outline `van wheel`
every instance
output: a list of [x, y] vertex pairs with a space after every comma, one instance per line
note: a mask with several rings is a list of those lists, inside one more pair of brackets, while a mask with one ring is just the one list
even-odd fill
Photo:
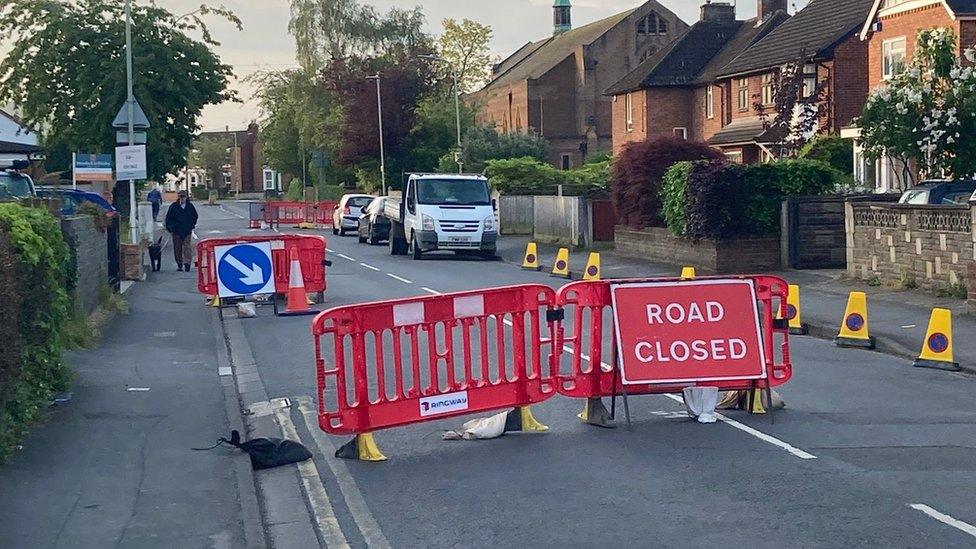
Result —
[[333, 235], [339, 235], [339, 230], [334, 227], [333, 227], [332, 231]]
[[411, 237], [410, 248], [410, 252], [413, 260], [422, 260], [422, 251], [420, 247], [419, 243], [415, 234]]

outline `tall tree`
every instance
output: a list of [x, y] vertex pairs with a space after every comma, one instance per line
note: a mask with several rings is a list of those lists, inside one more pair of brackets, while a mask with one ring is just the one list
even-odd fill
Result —
[[438, 54], [450, 63], [452, 70], [456, 71], [458, 79], [458, 86], [462, 94], [478, 90], [491, 77], [491, 70], [494, 59], [490, 52], [489, 45], [493, 32], [490, 26], [484, 25], [466, 18], [459, 22], [454, 19], [444, 19], [442, 23], [444, 30], [437, 42]]
[[225, 185], [224, 167], [229, 163], [228, 149], [231, 145], [229, 139], [218, 137], [203, 137], [194, 144], [193, 161], [206, 172], [207, 178], [213, 183], [207, 188], [219, 188]]
[[[12, 49], [0, 64], [0, 101], [16, 105], [27, 123], [43, 128], [43, 141], [49, 150], [109, 151], [115, 146], [115, 133], [109, 125], [126, 98], [126, 74], [124, 58], [124, 3], [112, 0], [7, 0], [0, 3], [0, 39], [12, 43]], [[202, 16], [217, 15], [241, 27], [240, 21], [228, 10], [204, 7], [180, 17], [154, 4], [132, 6], [134, 91], [152, 126], [148, 133], [148, 177], [160, 178], [184, 165], [203, 107], [236, 98], [227, 87], [233, 69], [221, 62], [212, 49], [216, 44]], [[67, 157], [54, 157], [50, 170], [65, 170]], [[187, 33], [201, 32], [201, 40], [192, 39]]]

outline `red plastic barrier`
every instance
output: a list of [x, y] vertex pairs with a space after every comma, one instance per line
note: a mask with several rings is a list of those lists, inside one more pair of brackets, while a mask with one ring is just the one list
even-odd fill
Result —
[[[575, 282], [562, 287], [557, 294], [556, 306], [563, 310], [564, 319], [556, 328], [557, 345], [561, 354], [557, 367], [561, 366], [558, 376], [558, 392], [565, 396], [577, 398], [595, 398], [622, 394], [623, 386], [619, 375], [611, 367], [614, 343], [612, 317], [605, 327], [604, 312], [612, 312], [611, 285], [623, 283], [658, 282], [671, 282], [680, 283], [682, 279], [634, 279]], [[788, 284], [780, 278], [768, 276], [722, 277], [714, 280], [748, 279], [754, 282], [759, 307], [761, 332], [766, 364], [767, 379], [701, 382], [702, 385], [716, 386], [723, 390], [762, 389], [786, 384], [792, 374], [787, 323], [774, 321], [774, 306], [785, 313]], [[627, 394], [656, 394], [681, 392], [683, 388], [694, 383], [683, 383], [679, 385], [653, 384], [626, 385]], [[778, 358], [775, 350], [778, 336], [781, 340]], [[710, 280], [704, 276], [695, 280]], [[569, 328], [573, 333], [567, 336]]]
[[218, 295], [214, 249], [219, 246], [242, 243], [271, 242], [272, 254], [276, 293], [285, 294], [289, 288], [290, 265], [289, 255], [292, 248], [298, 251], [306, 292], [313, 293], [324, 292], [327, 286], [325, 265], [326, 257], [326, 240], [323, 236], [313, 235], [281, 235], [271, 236], [242, 236], [231, 238], [219, 238], [203, 240], [197, 243], [198, 291], [207, 296]]
[[557, 393], [551, 370], [553, 351], [551, 335], [555, 333], [555, 321], [551, 314], [556, 292], [544, 285], [526, 285], [348, 306], [324, 311], [313, 322], [320, 428], [332, 434], [359, 434], [393, 427], [506, 408], [521, 407], [545, 401]]
[[263, 221], [272, 226], [283, 224], [298, 225], [304, 223], [309, 223], [329, 227], [333, 224], [332, 214], [338, 203], [333, 201], [310, 202], [292, 201], [270, 201], [263, 204]]
[[319, 201], [321, 202], [313, 203], [310, 212], [310, 222], [319, 225], [327, 227], [333, 227], [333, 214], [335, 209], [338, 205], [338, 202], [332, 201]]

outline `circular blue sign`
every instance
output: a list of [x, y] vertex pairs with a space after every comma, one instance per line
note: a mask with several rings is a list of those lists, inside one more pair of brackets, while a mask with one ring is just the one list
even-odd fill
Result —
[[931, 351], [935, 353], [943, 353], [949, 348], [949, 341], [946, 335], [941, 333], [935, 333], [930, 336], [928, 340], [928, 345]]
[[264, 250], [255, 246], [243, 244], [232, 248], [223, 255], [217, 266], [217, 275], [223, 286], [235, 294], [250, 295], [259, 292], [267, 285], [273, 273], [270, 259]]
[[855, 332], [859, 331], [864, 328], [865, 322], [863, 316], [858, 313], [853, 313], [847, 317], [846, 322], [848, 329]]

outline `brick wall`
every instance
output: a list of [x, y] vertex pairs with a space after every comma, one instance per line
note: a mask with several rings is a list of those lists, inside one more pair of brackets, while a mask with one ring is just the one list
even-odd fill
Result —
[[706, 87], [702, 86], [694, 89], [692, 103], [689, 107], [692, 114], [692, 126], [689, 130], [689, 140], [705, 142], [723, 127], [723, 121], [727, 115], [728, 106], [727, 89], [719, 86], [714, 86], [714, 117], [710, 118], [706, 117]]
[[[942, 3], [938, 3], [880, 18], [882, 25], [882, 30], [871, 34], [868, 43], [869, 52], [868, 59], [869, 89], [874, 89], [883, 83], [883, 41], [902, 37], [906, 37], [906, 59], [911, 59], [914, 54], [917, 35], [918, 31], [938, 27], [948, 27], [955, 31], [958, 36], [960, 30], [958, 21], [953, 21]], [[967, 34], [972, 34], [971, 30], [967, 29]]]
[[106, 232], [97, 230], [93, 217], [87, 215], [66, 217], [61, 219], [61, 229], [67, 243], [76, 259], [77, 270], [76, 291], [76, 298], [85, 314], [90, 314], [99, 306], [98, 291], [100, 286], [108, 284], [108, 261], [107, 236]]
[[943, 289], [953, 284], [964, 284], [968, 274], [969, 265], [973, 262], [976, 239], [973, 230], [973, 220], [976, 210], [966, 206], [922, 206], [870, 203], [848, 203], [846, 207], [847, 253], [847, 269], [850, 276], [865, 279], [878, 278], [885, 283], [897, 286], [911, 280], [920, 288], [931, 290]]
[[666, 228], [649, 228], [641, 230], [635, 230], [622, 226], [617, 226], [615, 234], [615, 252], [623, 256], [682, 266], [694, 266], [699, 272], [723, 274], [764, 272], [779, 270], [780, 266], [780, 250], [779, 236], [755, 237], [731, 239], [717, 241], [702, 239], [697, 241], [672, 235]]
[[868, 95], [868, 83], [869, 77], [867, 67], [868, 63], [869, 43], [861, 40], [856, 33], [835, 48], [833, 61], [830, 66], [832, 80], [829, 91], [832, 111], [833, 125], [832, 131], [837, 132], [841, 128], [850, 125], [853, 119], [861, 114]]

